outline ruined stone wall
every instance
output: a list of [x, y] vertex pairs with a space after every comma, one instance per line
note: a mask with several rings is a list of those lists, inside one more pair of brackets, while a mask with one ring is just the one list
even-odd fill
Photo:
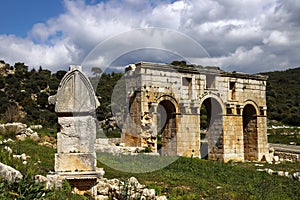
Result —
[[[145, 147], [150, 147], [153, 151], [157, 151], [157, 144], [160, 132], [158, 123], [163, 114], [161, 110], [165, 109], [168, 117], [166, 124], [167, 131], [163, 132], [169, 140], [172, 147], [165, 147], [165, 151], [175, 151], [176, 155], [191, 156], [200, 156], [200, 109], [202, 104], [212, 104], [207, 107], [217, 107], [218, 111], [212, 111], [212, 118], [216, 118], [220, 116], [219, 122], [210, 121], [210, 129], [208, 129], [206, 139], [208, 142], [209, 159], [227, 161], [232, 159], [242, 161], [245, 159], [245, 150], [254, 151], [255, 155], [253, 159], [260, 160], [264, 157], [268, 157], [268, 148], [266, 132], [266, 77], [260, 76], [225, 72], [213, 67], [207, 68], [182, 68], [163, 64], [147, 63], [138, 63], [127, 73], [126, 84], [127, 91], [138, 101], [133, 101], [129, 102], [131, 108], [130, 113], [135, 128], [130, 124], [126, 124], [123, 133], [123, 140], [128, 146], [132, 145], [129, 138], [125, 139], [124, 132], [140, 139], [138, 145]], [[253, 145], [246, 143], [247, 132], [243, 124], [243, 118], [248, 115], [242, 110], [246, 105], [250, 105], [254, 108], [256, 121], [250, 128], [257, 132]], [[171, 132], [168, 134], [164, 132]]]

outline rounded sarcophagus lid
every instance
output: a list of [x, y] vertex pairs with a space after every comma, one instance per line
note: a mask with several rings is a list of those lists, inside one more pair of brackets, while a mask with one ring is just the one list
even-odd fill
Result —
[[81, 66], [71, 66], [69, 72], [65, 75], [61, 81], [56, 94], [55, 99], [55, 112], [59, 114], [67, 113], [71, 114], [78, 113], [91, 113], [95, 112], [95, 109], [100, 105], [96, 97], [92, 86], [89, 80], [85, 74], [81, 70]]

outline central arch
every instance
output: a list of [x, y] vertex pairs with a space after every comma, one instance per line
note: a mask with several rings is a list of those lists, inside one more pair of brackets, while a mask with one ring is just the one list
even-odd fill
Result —
[[207, 97], [209, 98], [204, 99], [201, 105], [200, 114], [200, 154], [201, 158], [213, 160], [222, 160], [224, 151], [223, 142], [223, 117], [222, 112], [223, 114], [222, 106], [218, 100], [212, 97]]
[[177, 154], [177, 129], [176, 112], [176, 108], [174, 104], [169, 100], [163, 100], [158, 104], [157, 111], [157, 131], [158, 135], [157, 137], [158, 147], [158, 151], [160, 155], [169, 156], [176, 156]]

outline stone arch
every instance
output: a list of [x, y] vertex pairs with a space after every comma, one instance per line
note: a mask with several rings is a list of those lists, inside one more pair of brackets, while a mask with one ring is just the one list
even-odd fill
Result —
[[158, 143], [157, 148], [158, 152], [162, 155], [169, 156], [176, 156], [177, 154], [177, 142], [178, 120], [178, 112], [179, 108], [177, 103], [175, 99], [173, 97], [167, 96], [163, 96], [157, 100], [157, 105], [156, 109], [157, 113], [157, 141]]
[[[202, 99], [200, 105], [205, 107], [206, 113], [207, 118], [206, 119], [207, 126], [205, 130], [200, 130], [200, 157], [203, 158], [207, 158], [211, 160], [222, 160], [223, 158], [224, 149], [223, 142], [223, 114], [224, 110], [223, 105], [221, 100], [212, 96], [206, 96], [206, 98]], [[202, 114], [200, 110], [200, 120]]]
[[248, 99], [245, 101], [244, 102], [244, 107], [247, 105], [251, 105], [255, 108], [257, 115], [259, 112], [259, 107], [255, 101]]
[[158, 104], [163, 101], [166, 100], [172, 102], [172, 103], [175, 107], [176, 111], [176, 114], [179, 114], [180, 112], [180, 108], [178, 103], [176, 99], [173, 97], [169, 95], [163, 95], [159, 97], [156, 99], [156, 104]]
[[257, 107], [254, 102], [250, 101], [248, 101], [248, 103], [244, 106], [243, 111], [243, 131], [244, 151], [244, 160], [246, 160], [253, 161], [258, 160], [258, 141], [257, 120], [257, 115], [258, 111]]
[[225, 114], [226, 109], [225, 108], [224, 104], [222, 100], [219, 96], [220, 95], [218, 95], [211, 93], [206, 95], [200, 99], [199, 104], [202, 105], [205, 100], [210, 98], [215, 100], [221, 108], [222, 114]]

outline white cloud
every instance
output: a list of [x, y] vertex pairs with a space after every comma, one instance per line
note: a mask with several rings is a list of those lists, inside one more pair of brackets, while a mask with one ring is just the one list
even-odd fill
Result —
[[[24, 62], [30, 66], [35, 67], [41, 65], [50, 69], [56, 70], [61, 67], [65, 67], [70, 64], [80, 64], [93, 48], [98, 44], [118, 35], [137, 28], [154, 27], [169, 28], [187, 35], [202, 45], [221, 68], [232, 70], [249, 72], [268, 71], [279, 68], [299, 66], [300, 60], [299, 56], [300, 50], [300, 11], [300, 2], [290, 0], [247, 0], [243, 1], [233, 0], [209, 0], [205, 1], [193, 0], [162, 1], [154, 0], [115, 0], [103, 1], [99, 3], [87, 4], [82, 0], [70, 1], [64, 0], [65, 12], [58, 16], [43, 23], [34, 24], [27, 38], [21, 38], [11, 35], [0, 35], [0, 58], [11, 64], [18, 61]], [[159, 43], [161, 48], [169, 48], [190, 56], [188, 59], [199, 64], [206, 65], [199, 62], [208, 62], [210, 58], [196, 57], [195, 48], [187, 46], [184, 40], [168, 36], [160, 37], [153, 35], [149, 41], [149, 46]], [[125, 45], [138, 47], [147, 45], [147, 35], [136, 35], [137, 38], [126, 38], [106, 47], [104, 52], [99, 52], [99, 58], [104, 61], [115, 55], [121, 45]], [[154, 54], [143, 56], [145, 58], [158, 57]], [[153, 41], [156, 37], [164, 41]], [[149, 54], [153, 51], [144, 51]], [[142, 55], [140, 60], [144, 60]]]
[[75, 48], [72, 43], [65, 40], [57, 43], [53, 46], [43, 45], [39, 44], [35, 44], [30, 40], [26, 39], [18, 38], [12, 35], [7, 36], [3, 35], [0, 38], [0, 43], [6, 48], [0, 48], [0, 55], [4, 57], [6, 62], [12, 63], [19, 62], [24, 62], [31, 67], [46, 66], [49, 68], [55, 68], [63, 66], [67, 64], [72, 63], [73, 59], [80, 54], [80, 51]]
[[271, 31], [273, 32], [269, 35], [269, 37], [264, 39], [263, 42], [265, 44], [269, 44], [267, 45], [273, 46], [280, 45], [278, 46], [285, 45], [289, 45], [290, 43], [290, 42], [286, 34], [286, 32], [280, 32], [276, 30], [275, 31]]

